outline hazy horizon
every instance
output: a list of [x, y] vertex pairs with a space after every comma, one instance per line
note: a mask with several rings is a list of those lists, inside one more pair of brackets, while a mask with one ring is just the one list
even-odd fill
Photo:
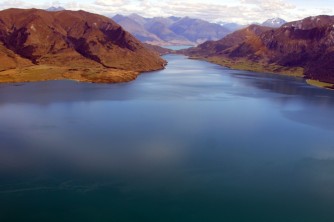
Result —
[[204, 3], [198, 0], [187, 1], [187, 3], [181, 3], [175, 0], [112, 0], [72, 0], [60, 1], [38, 0], [24, 1], [20, 0], [10, 1], [7, 0], [0, 3], [0, 10], [11, 8], [38, 8], [45, 9], [53, 6], [57, 7], [60, 6], [70, 10], [83, 10], [108, 16], [112, 16], [118, 14], [127, 15], [135, 13], [145, 17], [160, 17], [175, 16], [182, 17], [186, 16], [203, 19], [212, 22], [233, 22], [241, 24], [247, 24], [255, 22], [260, 23], [268, 19], [278, 17], [290, 21], [302, 19], [309, 16], [322, 15], [324, 14], [329, 15], [333, 15], [334, 2], [330, 2], [325, 0], [313, 1], [289, 0], [237, 0], [239, 1], [224, 0], [220, 1], [216, 0], [208, 0]]

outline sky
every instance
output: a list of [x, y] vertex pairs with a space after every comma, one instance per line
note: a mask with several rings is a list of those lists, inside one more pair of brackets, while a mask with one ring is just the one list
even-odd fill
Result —
[[323, 14], [330, 15], [334, 15], [334, 0], [242, 0], [190, 0], [186, 1], [172, 0], [60, 0], [56, 1], [52, 0], [0, 0], [0, 10], [8, 8], [47, 8], [51, 6], [61, 6], [69, 10], [84, 10], [108, 16], [112, 16], [116, 14], [128, 15], [132, 13], [136, 13], [145, 17], [172, 16], [180, 16], [178, 17], [188, 16], [194, 18], [199, 18], [213, 22], [235, 22], [241, 24], [248, 24], [256, 22], [262, 22], [270, 18], [279, 17], [289, 21], [299, 20], [309, 16], [321, 15]]

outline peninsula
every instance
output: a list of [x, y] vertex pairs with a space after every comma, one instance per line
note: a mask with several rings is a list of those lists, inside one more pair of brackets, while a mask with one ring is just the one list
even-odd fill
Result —
[[163, 69], [166, 63], [158, 54], [145, 46], [138, 40], [109, 18], [84, 11], [70, 11], [66, 10], [56, 11], [50, 11], [35, 9], [7, 9], [0, 12], [0, 82], [23, 82], [68, 79], [87, 82], [110, 83], [131, 81], [137, 77], [139, 73], [156, 70]]

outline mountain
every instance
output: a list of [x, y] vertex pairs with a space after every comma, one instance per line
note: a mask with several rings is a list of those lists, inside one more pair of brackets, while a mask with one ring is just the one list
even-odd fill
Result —
[[131, 19], [130, 17], [124, 16], [117, 14], [119, 15], [114, 16], [113, 19], [115, 21], [121, 26], [126, 28], [126, 30], [136, 37], [138, 39], [143, 42], [145, 42], [151, 44], [157, 44], [162, 41], [158, 36], [146, 30], [139, 18], [135, 19]]
[[57, 11], [61, 11], [65, 10], [65, 8], [58, 6], [60, 7], [56, 7], [52, 6], [53, 7], [49, 7], [49, 8], [45, 10], [50, 11], [55, 11], [53, 12]]
[[199, 19], [195, 19], [187, 17], [182, 18], [173, 16], [169, 17], [165, 17], [145, 18], [136, 14], [132, 14], [128, 16], [123, 16], [117, 15], [112, 18], [121, 25], [128, 31], [137, 37], [137, 38], [146, 43], [158, 45], [196, 45], [204, 42], [208, 40], [216, 40], [220, 39], [232, 31], [218, 24], [212, 23]]
[[7, 9], [0, 12], [0, 57], [1, 61], [0, 68], [0, 82], [34, 81], [56, 79], [72, 79], [93, 82], [120, 82], [133, 80], [141, 72], [162, 69], [166, 63], [156, 53], [146, 47], [134, 37], [109, 18], [83, 11], [62, 11], [50, 12], [45, 10], [31, 9]]
[[149, 19], [143, 17], [135, 13], [130, 14], [129, 16], [125, 16], [123, 17], [127, 17], [133, 20], [141, 25], [143, 25], [143, 26], [147, 23]]
[[278, 28], [287, 23], [286, 21], [280, 18], [271, 18], [273, 19], [269, 19], [262, 23], [262, 26], [265, 26], [274, 28]]
[[334, 16], [318, 16], [311, 17], [298, 21], [287, 23], [279, 28], [273, 29], [268, 27], [253, 25], [233, 33], [218, 41], [213, 41], [202, 44], [195, 48], [185, 50], [182, 52], [195, 58], [203, 59], [229, 67], [234, 68], [254, 71], [278, 73], [302, 76], [310, 80], [334, 84]]
[[202, 43], [208, 40], [217, 40], [230, 33], [228, 29], [225, 28], [218, 24], [212, 23], [199, 19], [194, 19], [187, 17], [186, 17], [177, 21], [170, 26], [170, 29], [175, 33], [179, 35], [183, 36], [187, 39], [197, 44]]
[[194, 45], [194, 43], [189, 40], [185, 37], [181, 35], [179, 35], [169, 28], [169, 25], [165, 23], [162, 21], [157, 20], [157, 21], [150, 22], [148, 26], [147, 24], [147, 30], [152, 33], [156, 35], [168, 45]]
[[232, 23], [220, 22], [219, 24], [231, 32], [233, 32], [246, 27], [244, 26], [246, 25], [241, 25], [237, 23]]

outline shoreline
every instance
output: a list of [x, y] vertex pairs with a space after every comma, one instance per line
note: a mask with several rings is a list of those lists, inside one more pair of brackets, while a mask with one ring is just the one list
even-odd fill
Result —
[[84, 68], [63, 67], [46, 65], [35, 65], [31, 66], [0, 71], [0, 83], [15, 83], [32, 82], [36, 82], [56, 80], [71, 80], [80, 82], [97, 83], [120, 83], [129, 82], [135, 80], [140, 74], [153, 71], [161, 70], [165, 68], [165, 66], [160, 69], [143, 71], [135, 71], [105, 68], [100, 67]]
[[[212, 63], [228, 68], [237, 70], [241, 70], [254, 72], [261, 73], [268, 73], [281, 75], [300, 78], [305, 78], [304, 72], [304, 68], [301, 67], [289, 68], [277, 65], [263, 64], [259, 62], [254, 62], [244, 59], [236, 60], [232, 60], [225, 57], [224, 58], [218, 57], [210, 57], [192, 56], [187, 57], [190, 59], [206, 61]], [[324, 89], [330, 90], [334, 90], [334, 84], [320, 81], [319, 80], [305, 79], [307, 84], [313, 86]]]
[[[63, 67], [47, 65], [36, 65], [0, 71], [0, 83], [13, 83], [36, 82], [59, 80], [70, 80], [89, 83], [107, 83], [111, 84], [116, 83], [121, 83], [133, 81], [141, 74], [165, 69], [167, 62], [161, 69], [142, 71], [133, 71], [98, 67], [86, 68], [81, 68]], [[189, 59], [205, 61], [235, 70], [241, 70], [262, 73], [268, 73], [300, 78], [304, 78], [304, 68], [301, 67], [291, 68], [275, 65], [262, 64], [259, 62], [253, 62], [245, 59], [233, 60], [227, 58], [215, 57], [187, 56]], [[311, 79], [305, 79], [307, 84], [316, 87], [329, 90], [334, 90], [334, 84]], [[167, 53], [170, 54], [179, 54], [177, 53]]]

